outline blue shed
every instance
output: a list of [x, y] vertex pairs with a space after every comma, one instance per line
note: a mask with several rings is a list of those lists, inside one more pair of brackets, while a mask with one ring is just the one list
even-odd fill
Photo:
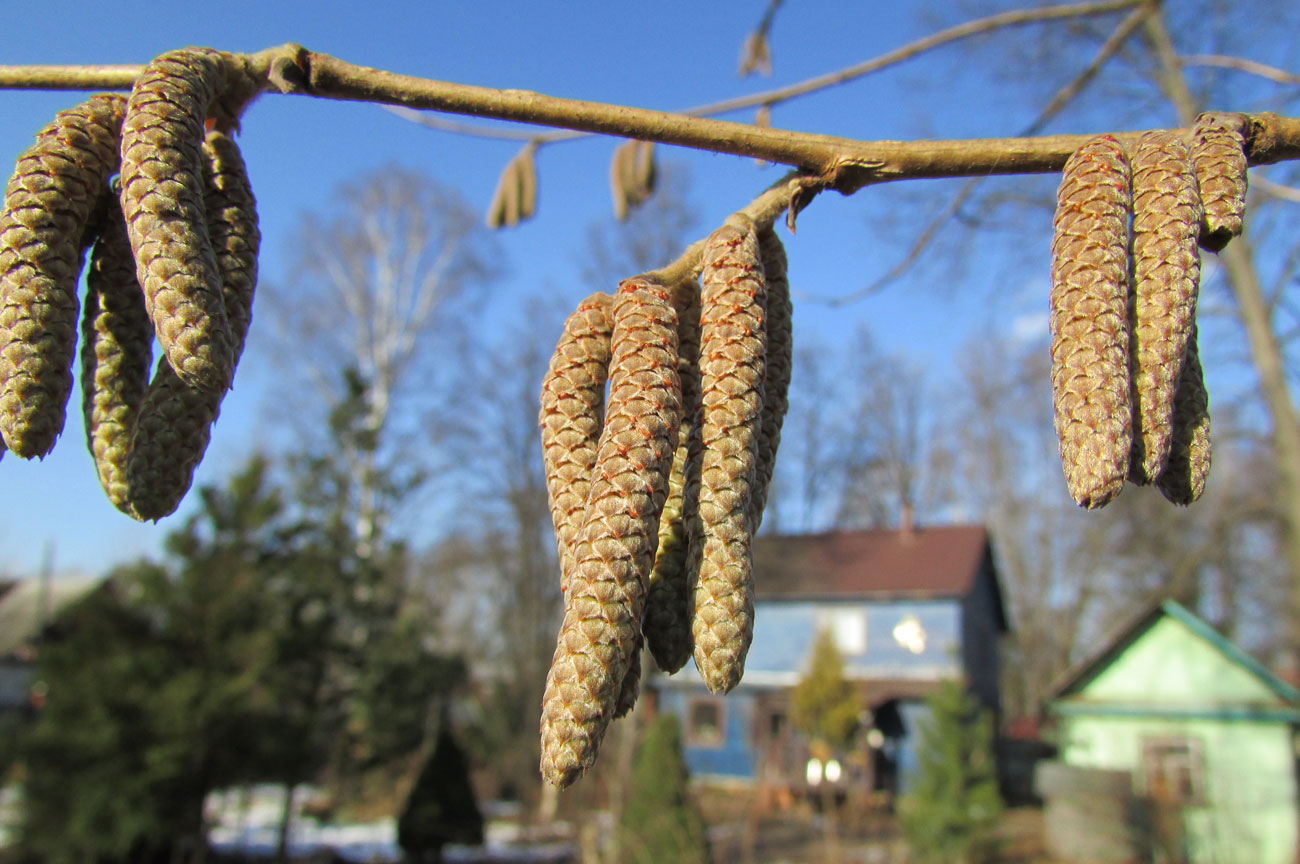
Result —
[[849, 779], [875, 790], [903, 791], [915, 762], [912, 734], [926, 698], [941, 680], [964, 679], [981, 703], [996, 713], [999, 706], [999, 640], [1008, 627], [987, 530], [977, 524], [891, 530], [842, 531], [813, 535], [760, 537], [755, 544], [755, 633], [742, 682], [726, 697], [708, 693], [692, 663], [675, 675], [654, 678], [658, 709], [677, 714], [684, 730], [687, 763], [695, 777], [751, 783], [759, 781], [797, 787], [804, 783], [809, 749], [789, 725], [790, 692], [804, 673], [814, 640], [821, 631], [830, 631], [843, 658], [846, 676], [861, 692], [870, 712], [861, 752], [851, 754]]

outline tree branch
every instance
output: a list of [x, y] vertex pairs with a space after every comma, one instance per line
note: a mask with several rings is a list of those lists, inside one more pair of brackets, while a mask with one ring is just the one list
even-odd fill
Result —
[[[548, 96], [524, 90], [500, 90], [413, 77], [356, 65], [293, 45], [271, 51], [268, 77], [281, 91], [331, 99], [363, 101], [514, 121], [659, 142], [783, 163], [820, 178], [822, 183], [848, 195], [870, 184], [897, 180], [1058, 172], [1073, 151], [1092, 136], [1064, 135], [1024, 138], [869, 142], [782, 130], [645, 109]], [[0, 89], [64, 86], [75, 80], [75, 89], [125, 86], [120, 67], [21, 67], [0, 67]], [[1300, 157], [1300, 120], [1265, 113], [1253, 115], [1248, 155], [1253, 165]], [[1142, 132], [1114, 133], [1125, 144], [1134, 145]]]
[[1283, 85], [1300, 85], [1300, 75], [1290, 73], [1283, 70], [1247, 59], [1220, 55], [1186, 55], [1179, 58], [1180, 66], [1203, 66], [1225, 68], [1243, 72], [1267, 79]]

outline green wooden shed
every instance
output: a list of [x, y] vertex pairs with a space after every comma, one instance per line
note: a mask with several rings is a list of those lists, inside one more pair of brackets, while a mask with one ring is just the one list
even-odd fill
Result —
[[1133, 798], [1128, 818], [1143, 823], [1134, 833], [1146, 835], [1149, 854], [1155, 859], [1198, 864], [1294, 864], [1298, 861], [1297, 730], [1300, 725], [1300, 694], [1182, 605], [1167, 600], [1150, 604], [1119, 629], [1098, 654], [1068, 672], [1055, 689], [1048, 709], [1056, 723], [1059, 757], [1066, 772], [1093, 768], [1098, 779], [1122, 771], [1131, 774]]

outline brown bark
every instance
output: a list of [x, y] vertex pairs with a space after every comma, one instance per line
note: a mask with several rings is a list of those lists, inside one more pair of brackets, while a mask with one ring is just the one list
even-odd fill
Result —
[[[1300, 418], [1287, 382], [1282, 352], [1255, 264], [1254, 253], [1245, 230], [1218, 255], [1235, 301], [1259, 379], [1261, 393], [1271, 426], [1270, 432], [1275, 458], [1275, 505], [1280, 526], [1280, 540], [1290, 576], [1285, 627], [1288, 649], [1300, 655]], [[1150, 47], [1160, 66], [1161, 85], [1182, 123], [1191, 124], [1198, 112], [1198, 106], [1184, 75], [1174, 46], [1164, 22], [1163, 13], [1148, 18], [1146, 32]]]

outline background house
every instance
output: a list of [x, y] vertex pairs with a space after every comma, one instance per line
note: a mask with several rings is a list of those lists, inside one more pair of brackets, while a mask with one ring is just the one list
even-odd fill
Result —
[[[1056, 688], [1048, 710], [1056, 718], [1061, 766], [1048, 764], [1038, 780], [1048, 803], [1049, 842], [1062, 852], [1078, 852], [1086, 839], [1125, 836], [1131, 851], [1147, 846], [1157, 860], [1265, 864], [1293, 864], [1297, 859], [1296, 731], [1300, 716], [1300, 694], [1178, 603], [1152, 602], [1122, 625], [1096, 655], [1068, 673]], [[1127, 823], [1106, 828], [1096, 816], [1101, 811]], [[1092, 811], [1085, 837], [1079, 836], [1084, 808]], [[1125, 851], [1108, 839], [1107, 844], [1118, 856]]]
[[44, 626], [68, 605], [83, 597], [101, 583], [97, 580], [62, 578], [32, 580], [0, 581], [0, 714], [26, 709], [31, 703], [31, 680], [37, 644]]
[[982, 526], [964, 525], [896, 530], [843, 531], [817, 535], [760, 537], [753, 548], [756, 584], [755, 635], [741, 684], [727, 697], [709, 694], [692, 664], [674, 675], [655, 679], [659, 710], [676, 712], [684, 730], [686, 758], [694, 776], [750, 782], [760, 780], [797, 786], [804, 782], [807, 744], [789, 728], [790, 691], [803, 675], [815, 637], [824, 630], [832, 633], [844, 661], [846, 677], [861, 689], [874, 731], [851, 766], [871, 788], [902, 791], [915, 764], [913, 734], [926, 697], [942, 679], [965, 678], [982, 704], [996, 712], [999, 705], [999, 638], [1008, 628], [987, 532]]

